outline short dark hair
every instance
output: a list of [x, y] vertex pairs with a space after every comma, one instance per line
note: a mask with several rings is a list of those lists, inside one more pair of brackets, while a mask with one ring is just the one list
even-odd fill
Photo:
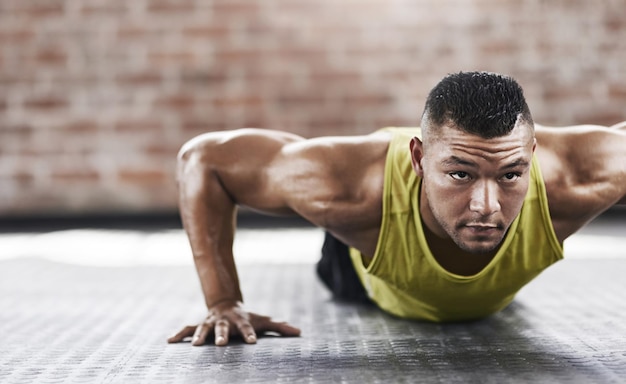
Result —
[[533, 120], [521, 87], [513, 78], [495, 73], [483, 72], [459, 72], [445, 77], [432, 89], [427, 99], [422, 119], [422, 127], [430, 129], [440, 127], [447, 123], [452, 123], [461, 130], [487, 139], [503, 136], [510, 133], [519, 119], [533, 127]]

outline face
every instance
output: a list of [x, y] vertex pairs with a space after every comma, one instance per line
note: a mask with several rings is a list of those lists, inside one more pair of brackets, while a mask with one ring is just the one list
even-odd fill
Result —
[[442, 127], [438, 133], [430, 135], [423, 142], [416, 138], [411, 141], [413, 168], [422, 179], [420, 210], [425, 225], [437, 236], [454, 241], [458, 247], [467, 252], [480, 254], [490, 252], [496, 249], [502, 241], [509, 227], [520, 211], [528, 188], [531, 159], [535, 146], [535, 140], [530, 126], [518, 123], [508, 136], [486, 139], [462, 131], [451, 125]]

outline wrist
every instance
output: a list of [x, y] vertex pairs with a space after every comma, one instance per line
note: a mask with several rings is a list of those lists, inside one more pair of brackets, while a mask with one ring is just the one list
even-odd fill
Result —
[[206, 305], [209, 310], [218, 306], [225, 304], [230, 304], [233, 306], [238, 306], [242, 304], [242, 300], [237, 298], [222, 298], [214, 301], [209, 304]]

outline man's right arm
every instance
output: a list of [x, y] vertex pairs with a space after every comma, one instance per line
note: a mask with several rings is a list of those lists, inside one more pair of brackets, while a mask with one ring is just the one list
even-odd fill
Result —
[[226, 345], [230, 334], [239, 334], [245, 342], [255, 343], [257, 332], [271, 331], [290, 336], [298, 335], [301, 331], [287, 324], [275, 322], [268, 317], [246, 312], [242, 305], [242, 296], [232, 250], [236, 219], [236, 208], [239, 203], [275, 213], [288, 213], [289, 209], [267, 183], [261, 170], [271, 167], [272, 161], [283, 146], [300, 138], [294, 135], [256, 130], [237, 131], [206, 134], [192, 140], [181, 149], [178, 165], [179, 205], [184, 228], [188, 236], [200, 282], [209, 314], [202, 324], [185, 327], [167, 341], [177, 342], [192, 336], [192, 345], [203, 345], [210, 334], [214, 333], [216, 345]]

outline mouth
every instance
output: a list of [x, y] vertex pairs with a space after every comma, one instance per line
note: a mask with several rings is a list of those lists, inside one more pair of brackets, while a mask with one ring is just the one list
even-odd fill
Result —
[[501, 226], [497, 224], [487, 223], [469, 223], [462, 226], [475, 234], [486, 235], [492, 234], [501, 231]]

